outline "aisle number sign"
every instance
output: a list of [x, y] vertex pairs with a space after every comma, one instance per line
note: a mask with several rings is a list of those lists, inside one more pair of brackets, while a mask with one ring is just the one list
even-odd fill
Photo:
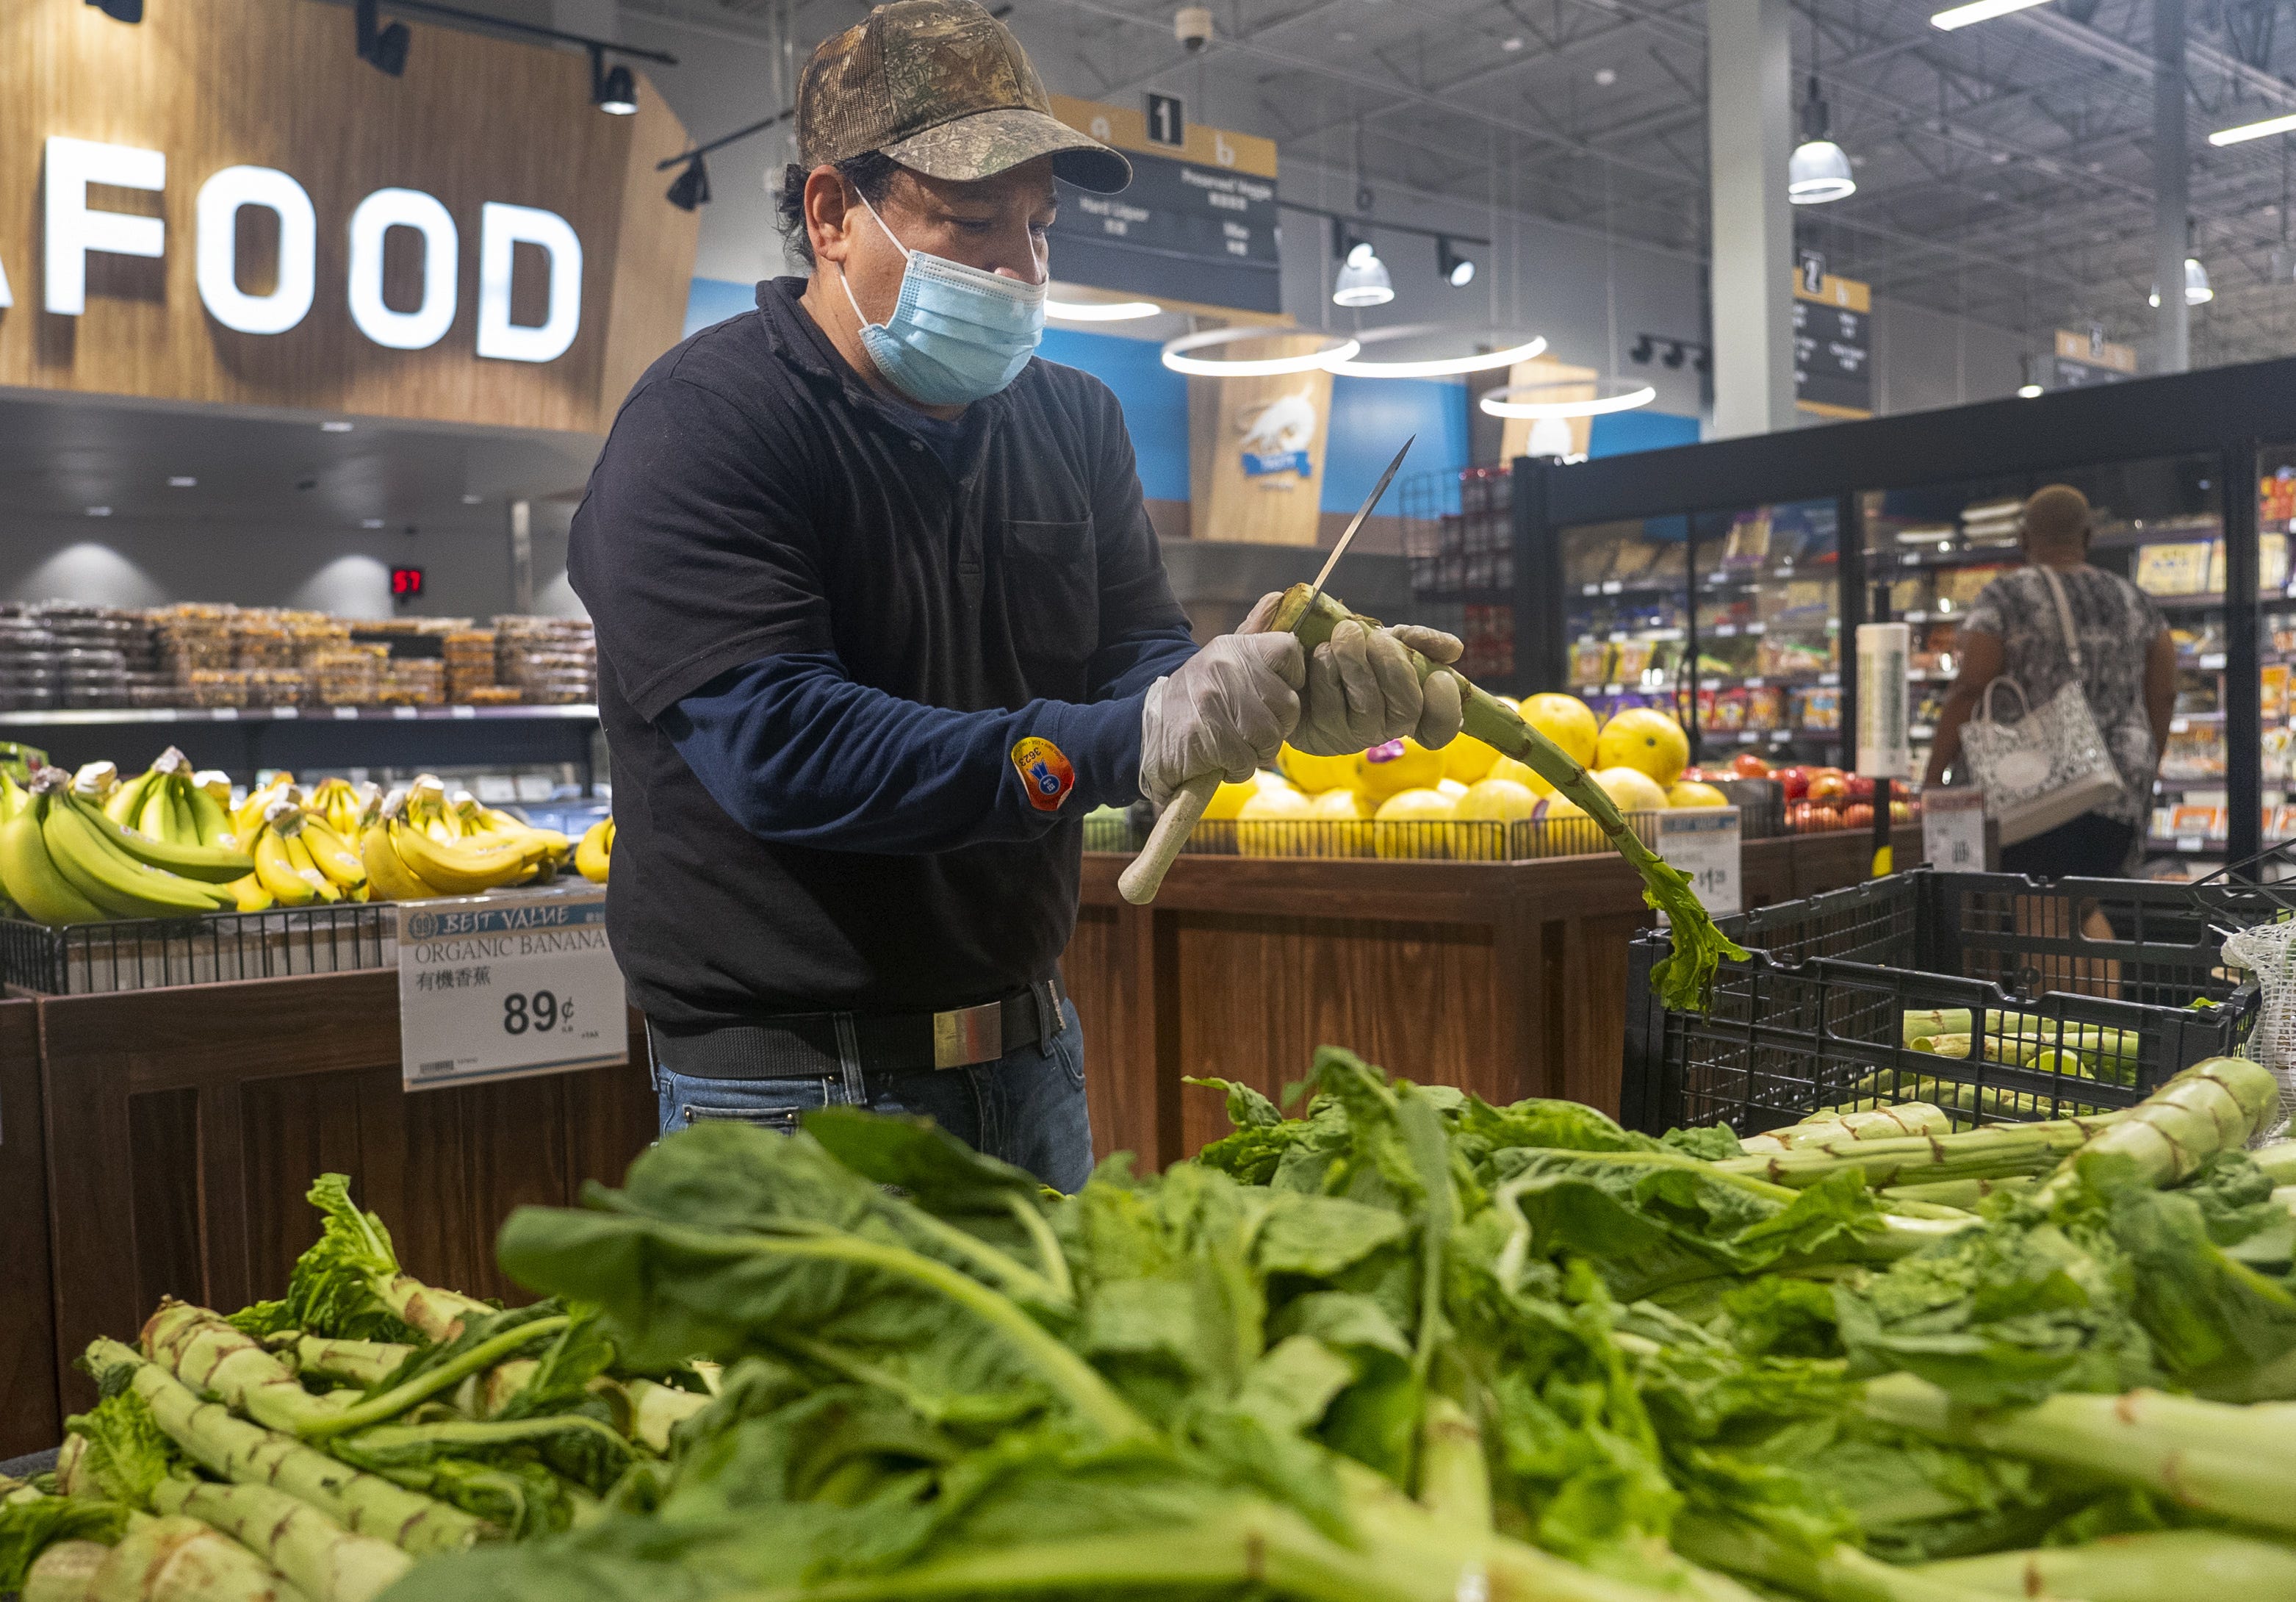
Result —
[[1658, 815], [1658, 855], [1690, 877], [1692, 889], [1710, 915], [1718, 918], [1735, 915], [1743, 910], [1741, 875], [1741, 811], [1737, 807], [1679, 809]]
[[1980, 872], [1986, 868], [1982, 792], [1973, 787], [1929, 787], [1922, 793], [1923, 859], [1932, 867], [1952, 871]]
[[413, 1090], [605, 1065], [626, 1060], [627, 1039], [624, 983], [606, 942], [603, 889], [560, 894], [499, 894], [406, 904], [398, 907], [398, 978], [403, 1087]]

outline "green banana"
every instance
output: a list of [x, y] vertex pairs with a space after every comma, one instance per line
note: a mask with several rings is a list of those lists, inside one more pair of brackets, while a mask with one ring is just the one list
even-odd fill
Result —
[[58, 870], [45, 844], [41, 817], [51, 798], [37, 792], [24, 795], [21, 802], [0, 827], [0, 885], [19, 908], [36, 920], [50, 925], [101, 921], [107, 913], [75, 889]]
[[43, 836], [62, 875], [91, 901], [122, 916], [142, 917], [193, 916], [214, 910], [218, 904], [209, 885], [147, 866], [99, 834], [88, 813], [67, 801], [52, 798], [43, 821]]
[[168, 875], [217, 885], [226, 884], [253, 870], [251, 857], [231, 847], [203, 845], [160, 839], [118, 826], [76, 797], [66, 804], [77, 808], [82, 819], [102, 843], [142, 865]]
[[160, 776], [155, 770], [148, 770], [134, 779], [123, 783], [103, 802], [103, 810], [116, 822], [127, 826], [134, 826], [142, 807], [152, 788]]
[[146, 789], [132, 825], [135, 830], [152, 841], [164, 842], [168, 840], [170, 822], [168, 788], [163, 774]]
[[228, 812], [204, 786], [193, 783], [185, 787], [184, 797], [193, 826], [193, 837], [201, 846], [235, 849], [237, 843], [232, 834]]

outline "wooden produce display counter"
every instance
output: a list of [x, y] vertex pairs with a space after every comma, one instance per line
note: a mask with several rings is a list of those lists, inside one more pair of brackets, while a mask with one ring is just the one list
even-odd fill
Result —
[[[1224, 1077], [1274, 1096], [1306, 1073], [1319, 1044], [1342, 1044], [1402, 1077], [1457, 1085], [1496, 1103], [1533, 1096], [1569, 1097], [1615, 1113], [1619, 1107], [1629, 938], [1655, 921], [1643, 903], [1640, 879], [1621, 859], [1611, 853], [1503, 863], [1181, 856], [1152, 907], [1132, 908], [1116, 891], [1123, 854], [1086, 853], [1078, 930], [1063, 962], [1064, 980], [1085, 1023], [1094, 1140], [1100, 1153], [1133, 1151], [1144, 1170], [1187, 1155], [1228, 1129], [1219, 1097], [1183, 1084], [1184, 1077]], [[1742, 848], [1742, 893], [1750, 908], [1842, 887], [1869, 876], [1872, 837], [1846, 832], [1751, 842]], [[1918, 825], [1894, 831], [1895, 861], [1909, 867], [1921, 859]]]
[[316, 1236], [316, 1215], [302, 1198], [314, 1175], [332, 1170], [351, 1175], [355, 1197], [390, 1222], [401, 1261], [414, 1276], [486, 1297], [515, 1294], [494, 1262], [495, 1231], [519, 1204], [571, 1204], [586, 1179], [615, 1180], [655, 1133], [656, 1110], [639, 1043], [622, 1065], [408, 1094], [401, 1089], [395, 969], [0, 1002], [0, 1458], [55, 1444], [64, 1415], [93, 1404], [94, 1388], [69, 1363], [97, 1335], [130, 1338], [163, 1294], [229, 1310], [283, 1292], [291, 1261]]

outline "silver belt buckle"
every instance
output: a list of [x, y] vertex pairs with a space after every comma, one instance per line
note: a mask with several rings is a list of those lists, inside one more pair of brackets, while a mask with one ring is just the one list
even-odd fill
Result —
[[1004, 1056], [1001, 1004], [994, 1002], [965, 1008], [935, 1013], [932, 1017], [933, 1065], [937, 1071], [992, 1062]]

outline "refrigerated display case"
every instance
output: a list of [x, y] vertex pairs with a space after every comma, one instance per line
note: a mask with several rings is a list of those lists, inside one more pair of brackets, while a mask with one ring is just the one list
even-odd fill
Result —
[[1686, 521], [1679, 518], [1621, 522], [1565, 530], [1562, 541], [1563, 584], [1569, 645], [1568, 686], [1606, 720], [1619, 711], [1643, 706], [1663, 707], [1688, 725], [1684, 666], [1689, 652]]
[[1697, 761], [1713, 763], [1747, 748], [1777, 763], [1837, 764], [1842, 749], [1839, 520], [1831, 500], [1762, 505], [1743, 512], [1700, 513], [1689, 520], [1694, 535], [1696, 675], [1692, 739]]

